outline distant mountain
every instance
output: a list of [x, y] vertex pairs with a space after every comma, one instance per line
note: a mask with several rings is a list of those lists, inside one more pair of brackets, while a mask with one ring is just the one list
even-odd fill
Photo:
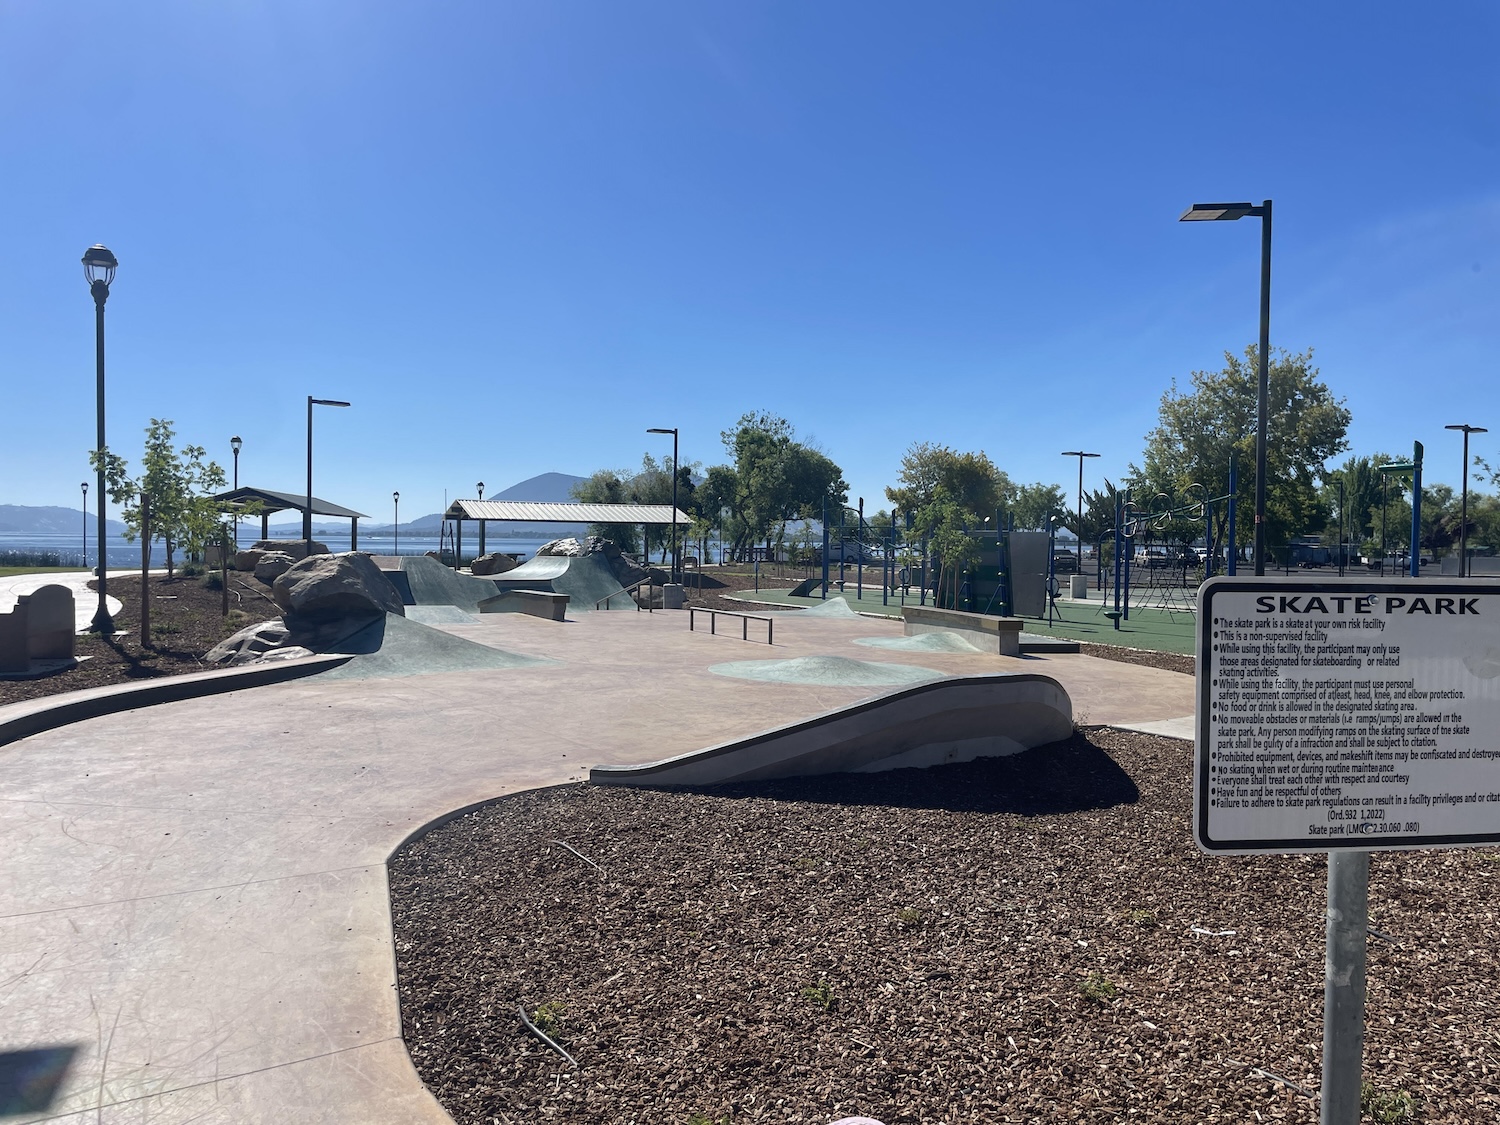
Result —
[[[44, 536], [81, 534], [85, 518], [85, 511], [53, 506], [24, 506], [0, 504], [0, 535]], [[107, 533], [112, 536], [122, 535], [126, 529], [125, 523], [106, 518]], [[94, 534], [97, 528], [97, 513], [87, 513], [90, 535]]]
[[525, 480], [499, 493], [489, 495], [487, 499], [542, 502], [569, 502], [573, 500], [571, 488], [589, 478], [554, 472], [548, 472]]

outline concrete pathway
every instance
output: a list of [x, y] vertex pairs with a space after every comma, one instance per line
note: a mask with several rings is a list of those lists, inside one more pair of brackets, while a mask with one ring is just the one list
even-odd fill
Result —
[[337, 1122], [402, 1125], [450, 1120], [414, 1075], [400, 1036], [384, 861], [411, 831], [453, 809], [518, 790], [581, 779], [591, 763], [648, 761], [791, 722], [893, 689], [775, 685], [725, 678], [706, 671], [715, 662], [824, 654], [919, 665], [952, 675], [1014, 670], [1050, 674], [1068, 687], [1077, 719], [1093, 723], [1148, 723], [1192, 714], [1194, 681], [1186, 676], [1074, 655], [1013, 659], [985, 654], [911, 653], [853, 645], [855, 637], [900, 636], [900, 624], [866, 619], [779, 617], [774, 648], [688, 630], [685, 613], [591, 613], [561, 624], [518, 615], [490, 615], [443, 629], [493, 647], [553, 659], [545, 665], [384, 679], [309, 679], [118, 714], [75, 724], [0, 748], [0, 1051], [51, 1044], [77, 1043], [80, 1056], [49, 1119], [71, 1122]]

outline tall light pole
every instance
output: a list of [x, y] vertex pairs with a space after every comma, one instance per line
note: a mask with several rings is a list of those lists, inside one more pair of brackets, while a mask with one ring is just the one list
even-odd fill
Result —
[[[482, 519], [480, 520], [479, 541], [479, 549], [478, 554], [481, 556], [486, 553], [486, 522]], [[476, 484], [478, 499], [482, 502], [484, 491], [484, 482], [481, 481]]]
[[306, 557], [312, 555], [312, 513], [313, 491], [313, 406], [318, 405], [337, 407], [350, 407], [350, 403], [345, 401], [318, 399], [308, 395], [307, 400], [307, 466], [306, 507], [304, 512], [303, 527]]
[[1254, 539], [1254, 572], [1257, 577], [1265, 574], [1265, 523], [1266, 457], [1268, 421], [1268, 373], [1272, 215], [1272, 200], [1265, 200], [1259, 207], [1246, 203], [1195, 204], [1182, 214], [1179, 221], [1230, 221], [1249, 216], [1262, 218], [1260, 310], [1260, 329], [1258, 353], [1258, 389]]
[[83, 554], [82, 563], [84, 568], [88, 569], [87, 550], [88, 524], [87, 504], [88, 482], [81, 482], [83, 505]]
[[98, 607], [89, 629], [104, 635], [112, 635], [114, 626], [107, 604], [106, 585], [106, 523], [105, 511], [106, 485], [104, 460], [106, 447], [105, 416], [105, 369], [104, 314], [105, 306], [118, 264], [116, 257], [103, 244], [96, 244], [85, 251], [82, 262], [96, 309], [96, 391], [97, 413], [97, 485]]
[[[237, 435], [232, 437], [230, 441], [233, 455], [233, 471], [232, 486], [233, 490], [238, 490], [238, 459], [242, 445], [242, 439]], [[238, 527], [240, 520], [239, 512], [236, 508], [234, 523], [234, 544], [237, 551], [238, 545]]]
[[1473, 433], [1483, 433], [1488, 432], [1487, 428], [1463, 424], [1446, 425], [1445, 429], [1463, 431], [1463, 454], [1462, 499], [1460, 538], [1460, 576], [1468, 577], [1470, 568], [1466, 547], [1467, 519], [1467, 469], [1469, 461], [1469, 435]]
[[672, 500], [671, 540], [672, 560], [672, 577], [674, 582], [679, 580], [677, 540], [677, 525], [676, 521], [677, 507], [678, 471], [678, 428], [649, 428], [646, 432], [656, 434], [671, 434], [673, 438]]
[[399, 491], [393, 491], [394, 521], [393, 527], [395, 541], [393, 553], [399, 557], [399, 503], [400, 495]]
[[1082, 508], [1083, 466], [1084, 458], [1099, 458], [1102, 454], [1082, 451], [1065, 451], [1060, 455], [1077, 457], [1079, 470], [1077, 522], [1075, 529], [1077, 537], [1077, 555], [1078, 573], [1082, 574]]

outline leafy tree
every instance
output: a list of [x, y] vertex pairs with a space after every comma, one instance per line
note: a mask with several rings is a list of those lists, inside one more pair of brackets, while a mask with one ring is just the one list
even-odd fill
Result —
[[149, 502], [149, 536], [164, 540], [169, 578], [173, 572], [175, 550], [180, 548], [195, 554], [222, 535], [224, 508], [210, 496], [225, 485], [225, 473], [214, 461], [205, 461], [206, 451], [202, 446], [187, 445], [178, 450], [172, 444], [175, 433], [171, 420], [151, 419], [144, 450], [140, 477], [129, 477], [127, 461], [107, 449], [91, 453], [90, 460], [96, 469], [103, 465], [109, 499], [120, 507], [128, 541], [132, 541], [142, 532], [142, 496]]
[[968, 513], [971, 522], [981, 522], [986, 515], [991, 516], [1011, 498], [1015, 490], [1008, 476], [994, 465], [984, 452], [960, 453], [946, 446], [923, 442], [913, 444], [903, 456], [897, 486], [885, 488], [886, 496], [901, 512], [916, 512], [934, 502], [941, 487], [947, 500]]
[[[1381, 485], [1374, 461], [1369, 457], [1349, 457], [1341, 466], [1324, 475], [1321, 492], [1323, 505], [1330, 514], [1329, 525], [1325, 532], [1325, 541], [1332, 542], [1337, 540], [1341, 521], [1344, 535], [1349, 542], [1364, 542], [1371, 536], [1376, 512], [1380, 504]], [[1342, 488], [1344, 510], [1339, 512], [1340, 484]]]
[[[1256, 346], [1249, 347], [1243, 359], [1226, 352], [1223, 371], [1191, 373], [1192, 390], [1180, 393], [1176, 382], [1162, 395], [1157, 426], [1147, 435], [1143, 469], [1131, 468], [1151, 492], [1163, 492], [1177, 499], [1185, 496], [1191, 483], [1201, 484], [1213, 498], [1227, 493], [1230, 453], [1237, 455], [1239, 471], [1238, 507], [1247, 542], [1253, 533], [1258, 383]], [[1312, 351], [1295, 354], [1275, 352], [1269, 366], [1266, 514], [1265, 536], [1268, 547], [1287, 542], [1290, 537], [1322, 530], [1327, 514], [1313, 482], [1324, 475], [1324, 463], [1347, 448], [1346, 435], [1351, 416], [1342, 399], [1335, 399], [1311, 362]], [[1216, 536], [1222, 536], [1228, 505], [1215, 505]]]
[[1046, 530], [1050, 516], [1057, 515], [1065, 525], [1076, 522], [1076, 517], [1068, 520], [1063, 490], [1060, 486], [1038, 483], [1018, 486], [1008, 507], [1015, 520], [1015, 527], [1020, 530]]
[[783, 538], [787, 520], [821, 515], [825, 496], [836, 504], [847, 500], [848, 487], [838, 466], [820, 451], [795, 440], [792, 425], [779, 416], [755, 412], [743, 414], [733, 429], [721, 432], [721, 438], [734, 459], [735, 553], [741, 555], [750, 542], [764, 542], [769, 548], [774, 530]]
[[[570, 491], [573, 498], [581, 502], [619, 504], [629, 503], [630, 483], [628, 476], [614, 470], [599, 469], [584, 480], [573, 485]], [[633, 525], [611, 524], [590, 524], [587, 533], [613, 542], [624, 552], [635, 555], [640, 549], [639, 529]]]

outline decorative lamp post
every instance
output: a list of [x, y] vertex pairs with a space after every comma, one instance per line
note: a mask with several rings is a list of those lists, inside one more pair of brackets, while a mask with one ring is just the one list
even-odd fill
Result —
[[[486, 553], [486, 522], [482, 517], [480, 521], [479, 540], [479, 549], [478, 554], [482, 556]], [[481, 481], [476, 484], [478, 499], [482, 502], [484, 491], [484, 482]]]
[[85, 251], [82, 262], [96, 310], [96, 392], [97, 414], [97, 486], [98, 604], [90, 629], [104, 635], [113, 634], [113, 619], [107, 607], [105, 545], [106, 534], [105, 513], [106, 486], [104, 456], [106, 448], [105, 415], [105, 376], [104, 309], [118, 265], [116, 257], [102, 244], [96, 244]]
[[393, 491], [394, 521], [393, 527], [395, 543], [393, 553], [399, 556], [399, 503], [400, 495], [399, 491]]
[[81, 483], [81, 487], [83, 500], [83, 551], [82, 564], [86, 570], [88, 566], [87, 551], [88, 524], [87, 503], [88, 484], [86, 481]]
[[1254, 535], [1254, 572], [1257, 577], [1265, 574], [1265, 523], [1266, 461], [1268, 418], [1268, 371], [1272, 218], [1272, 200], [1265, 200], [1259, 207], [1246, 203], [1195, 204], [1182, 214], [1179, 221], [1230, 221], [1249, 216], [1262, 218], [1260, 310], [1260, 328], [1258, 354], [1258, 390]]
[[[237, 435], [232, 437], [230, 442], [233, 455], [233, 471], [232, 486], [233, 490], [238, 490], [238, 459], [242, 445], [242, 439]], [[237, 551], [238, 545], [238, 526], [241, 519], [237, 508], [234, 520], [234, 544]]]
[[307, 465], [306, 506], [304, 512], [303, 525], [305, 556], [312, 555], [312, 514], [313, 492], [313, 406], [318, 405], [337, 407], [350, 407], [350, 403], [345, 401], [317, 399], [308, 395], [307, 400]]
[[672, 577], [674, 582], [680, 581], [677, 542], [677, 523], [678, 455], [678, 428], [649, 428], [646, 432], [656, 434], [671, 434], [673, 438], [672, 501], [671, 535], [672, 567]]
[[1060, 455], [1077, 457], [1079, 470], [1078, 493], [1077, 523], [1075, 529], [1077, 540], [1077, 572], [1082, 574], [1082, 499], [1083, 477], [1083, 463], [1085, 458], [1096, 458], [1102, 456], [1098, 453], [1079, 451], [1065, 451]]
[[1470, 566], [1466, 548], [1467, 526], [1467, 470], [1469, 458], [1468, 447], [1470, 433], [1488, 433], [1487, 428], [1463, 424], [1446, 425], [1445, 429], [1463, 431], [1462, 507], [1461, 512], [1460, 545], [1460, 561], [1459, 574], [1463, 577], [1469, 576]]

